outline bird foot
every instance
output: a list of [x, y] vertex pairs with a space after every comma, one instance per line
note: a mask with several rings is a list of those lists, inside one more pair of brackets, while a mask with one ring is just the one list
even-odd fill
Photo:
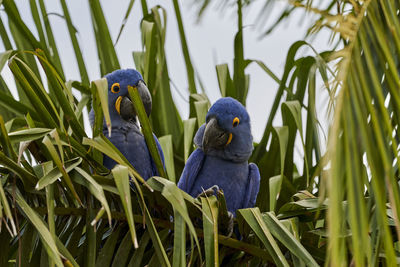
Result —
[[227, 237], [231, 237], [233, 233], [234, 227], [234, 217], [232, 213], [228, 211], [228, 219], [226, 223], [226, 235]]
[[208, 197], [212, 195], [215, 195], [216, 193], [216, 192], [220, 191], [219, 186], [217, 185], [213, 185], [213, 186], [205, 190], [203, 188], [203, 192], [199, 194], [198, 194], [196, 198], [204, 197]]

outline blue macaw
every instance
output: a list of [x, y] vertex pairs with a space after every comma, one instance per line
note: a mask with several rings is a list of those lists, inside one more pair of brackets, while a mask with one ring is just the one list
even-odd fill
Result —
[[257, 166], [253, 163], [248, 164], [248, 159], [252, 153], [253, 147], [249, 115], [243, 105], [235, 99], [228, 97], [220, 99], [213, 104], [206, 116], [206, 123], [201, 126], [195, 135], [194, 142], [198, 148], [191, 154], [187, 161], [180, 179], [178, 183], [178, 187], [192, 196], [196, 197], [206, 190], [216, 186], [224, 192], [228, 211], [236, 217], [236, 210], [244, 208], [254, 207], [259, 188], [260, 180], [260, 174]]
[[[147, 114], [149, 116], [152, 109], [152, 101], [150, 92], [146, 86], [140, 73], [133, 69], [125, 69], [121, 70], [117, 70], [105, 76], [108, 83], [108, 102], [112, 128], [111, 133], [111, 137], [108, 136], [108, 132], [106, 124], [104, 119], [103, 126], [103, 133], [120, 151], [145, 180], [155, 175], [159, 175], [155, 164], [151, 157], [143, 135], [140, 130], [137, 119], [137, 115], [127, 89], [128, 85], [137, 87], [139, 92]], [[109, 169], [113, 168], [116, 162], [104, 154], [103, 165]], [[155, 140], [162, 160], [164, 165], [164, 156], [159, 142], [155, 135], [153, 134]], [[94, 122], [94, 111], [92, 110], [89, 116], [92, 126]]]

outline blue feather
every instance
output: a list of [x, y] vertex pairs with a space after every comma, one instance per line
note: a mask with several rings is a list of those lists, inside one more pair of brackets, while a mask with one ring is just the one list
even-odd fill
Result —
[[[223, 190], [227, 204], [228, 211], [232, 212], [235, 216], [237, 209], [254, 207], [257, 195], [259, 190], [260, 178], [259, 170], [256, 165], [252, 163], [248, 164], [248, 160], [251, 155], [253, 148], [249, 114], [244, 107], [237, 101], [231, 98], [221, 98], [211, 107], [206, 117], [207, 124], [214, 117], [218, 122], [218, 127], [224, 132], [232, 134], [232, 139], [222, 149], [218, 147], [209, 149], [205, 152], [203, 146], [203, 140], [206, 128], [206, 124], [201, 126], [195, 135], [194, 142], [198, 148], [191, 154], [186, 164], [180, 179], [177, 186], [194, 197], [211, 187], [217, 185]], [[236, 117], [239, 121], [238, 125], [232, 124]], [[219, 135], [214, 138], [220, 138]]]
[[[135, 117], [128, 121], [123, 119], [116, 109], [116, 102], [119, 97], [129, 97], [127, 86], [137, 86], [141, 80], [143, 83], [143, 79], [140, 73], [132, 69], [125, 69], [123, 70], [117, 70], [105, 76], [108, 83], [108, 98], [110, 115], [112, 128], [111, 137], [108, 137], [108, 131], [105, 122], [103, 124], [103, 133], [120, 151], [145, 180], [146, 180], [155, 175], [159, 175], [147, 146], [143, 135], [140, 130]], [[104, 166], [111, 170], [115, 166], [116, 162], [104, 154], [103, 162]], [[153, 134], [164, 166], [164, 156], [160, 145], [155, 135]], [[116, 83], [120, 84], [118, 92], [112, 92], [111, 87]], [[94, 111], [92, 109], [89, 115], [90, 122], [93, 126], [94, 120]]]

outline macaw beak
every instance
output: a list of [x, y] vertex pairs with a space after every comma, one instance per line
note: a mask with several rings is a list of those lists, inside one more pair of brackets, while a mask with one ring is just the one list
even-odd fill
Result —
[[115, 107], [117, 111], [123, 119], [128, 121], [132, 119], [135, 119], [137, 114], [136, 113], [133, 104], [128, 96], [119, 96], [116, 101], [115, 103]]
[[[128, 121], [136, 118], [137, 115], [132, 102], [128, 94], [125, 96], [119, 96], [116, 101], [115, 104], [115, 108], [117, 112], [118, 112], [123, 119]], [[152, 106], [152, 102], [151, 95], [146, 85], [141, 81], [139, 81], [139, 82], [136, 87], [137, 87], [140, 95], [147, 114], [149, 117], [151, 112]]]
[[213, 117], [208, 122], [205, 129], [202, 142], [202, 147], [205, 153], [210, 150], [210, 148], [218, 149], [222, 149], [228, 145], [232, 140], [232, 133], [230, 133], [222, 129], [218, 124], [218, 123], [217, 119]]
[[143, 81], [139, 81], [136, 87], [138, 88], [138, 91], [141, 97], [147, 116], [149, 117], [151, 113], [152, 109], [152, 98], [149, 90]]

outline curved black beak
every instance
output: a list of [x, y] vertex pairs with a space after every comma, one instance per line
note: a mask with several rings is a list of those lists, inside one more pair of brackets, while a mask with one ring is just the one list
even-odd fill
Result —
[[152, 99], [149, 90], [143, 81], [139, 81], [137, 85], [137, 88], [142, 100], [147, 116], [149, 117], [151, 113], [152, 109]]
[[205, 153], [211, 149], [211, 148], [218, 149], [222, 149], [231, 142], [232, 138], [232, 134], [222, 129], [218, 124], [218, 123], [217, 119], [213, 117], [208, 122], [205, 129], [202, 142], [202, 146]]
[[136, 115], [137, 115], [135, 110], [133, 104], [128, 96], [120, 96], [118, 100], [117, 101], [120, 99], [120, 104], [119, 113], [122, 118], [127, 121], [134, 120], [136, 119]]
[[[118, 97], [118, 98], [115, 105], [117, 111], [123, 119], [128, 121], [133, 120], [135, 120], [137, 115], [132, 102], [129, 96], [129, 95], [125, 96], [122, 96]], [[151, 95], [147, 87], [144, 82], [140, 81], [139, 81], [136, 87], [137, 87], [138, 90], [142, 100], [147, 116], [151, 116], [150, 115], [152, 108], [152, 100]]]

